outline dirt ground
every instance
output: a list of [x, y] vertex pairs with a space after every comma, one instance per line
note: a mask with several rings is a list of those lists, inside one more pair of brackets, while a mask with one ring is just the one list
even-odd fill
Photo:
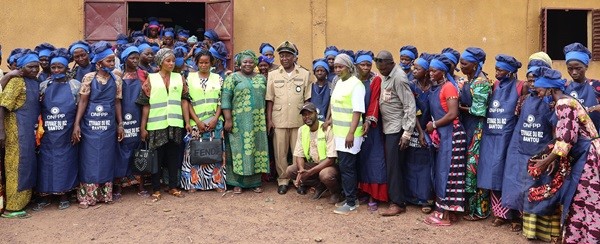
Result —
[[184, 198], [175, 198], [165, 193], [161, 201], [153, 203], [147, 198], [141, 198], [131, 189], [126, 189], [121, 202], [108, 205], [102, 204], [86, 209], [79, 209], [74, 203], [69, 209], [58, 211], [56, 202], [39, 212], [28, 211], [32, 216], [27, 219], [0, 219], [0, 243], [42, 243], [50, 241], [64, 243], [114, 243], [118, 242], [181, 243], [248, 243], [252, 242], [275, 243], [313, 243], [317, 242], [330, 243], [525, 243], [529, 242], [519, 233], [510, 232], [508, 225], [492, 228], [490, 219], [478, 222], [461, 221], [451, 227], [431, 227], [422, 222], [425, 216], [417, 207], [409, 207], [407, 213], [394, 217], [381, 217], [377, 214], [369, 212], [363, 204], [358, 211], [347, 216], [337, 215], [331, 211], [335, 208], [327, 203], [328, 199], [327, 195], [317, 201], [311, 200], [310, 193], [303, 196], [297, 194], [293, 188], [285, 195], [277, 195], [275, 183], [266, 183], [264, 192], [259, 194], [249, 191], [239, 195], [228, 193], [224, 195], [215, 191], [190, 193]]

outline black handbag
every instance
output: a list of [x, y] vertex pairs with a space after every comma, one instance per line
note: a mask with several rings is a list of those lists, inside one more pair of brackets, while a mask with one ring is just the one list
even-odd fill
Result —
[[208, 140], [204, 140], [201, 138], [198, 140], [190, 140], [190, 165], [201, 165], [217, 163], [222, 162], [223, 149], [222, 146], [222, 139], [214, 139], [214, 131]]
[[142, 142], [134, 151], [133, 155], [131, 159], [131, 168], [134, 173], [145, 174], [153, 174], [158, 172], [158, 159], [156, 150], [152, 150], [148, 149], [148, 145], [147, 142]]

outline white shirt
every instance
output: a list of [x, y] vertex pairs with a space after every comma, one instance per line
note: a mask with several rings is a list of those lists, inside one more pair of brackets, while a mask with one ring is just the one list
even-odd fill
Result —
[[[336, 151], [347, 152], [347, 153], [356, 154], [360, 151], [361, 145], [364, 140], [363, 136], [354, 136], [354, 144], [352, 148], [346, 148], [345, 143], [346, 137], [340, 137], [334, 136], [334, 140], [336, 149]], [[366, 109], [365, 108], [365, 103], [364, 99], [366, 92], [365, 86], [356, 86], [353, 91], [351, 99], [352, 101], [353, 112], [365, 113]], [[357, 129], [363, 125], [359, 122]]]

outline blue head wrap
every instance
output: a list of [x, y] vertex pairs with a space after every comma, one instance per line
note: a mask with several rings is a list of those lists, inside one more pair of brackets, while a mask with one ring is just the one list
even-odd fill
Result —
[[184, 58], [187, 53], [187, 51], [185, 47], [179, 46], [180, 47], [175, 47], [173, 50], [175, 57], [175, 65], [178, 66], [178, 67], [183, 65], [184, 63]]
[[57, 49], [51, 44], [47, 43], [43, 43], [37, 46], [36, 46], [34, 50], [38, 53], [38, 57], [49, 57], [51, 52]]
[[164, 36], [167, 37], [174, 37], [175, 35], [173, 28], [168, 27], [170, 28], [165, 28], [164, 31]]
[[562, 76], [560, 72], [546, 67], [539, 67], [538, 69], [534, 70], [532, 74], [536, 77], [534, 83], [534, 87], [547, 88], [556, 88], [564, 91], [565, 89], [566, 80], [562, 79]]
[[513, 57], [508, 55], [500, 54], [495, 57], [496, 61], [496, 67], [500, 69], [508, 71], [511, 73], [515, 73], [522, 66], [521, 62], [520, 62]]
[[258, 59], [258, 63], [265, 62], [269, 64], [270, 65], [272, 65], [274, 61], [274, 58], [268, 58], [267, 56], [263, 56], [261, 55]]
[[442, 55], [446, 56], [455, 66], [458, 64], [460, 56], [460, 53], [456, 50], [452, 48], [448, 47], [449, 48], [445, 48], [441, 51]]
[[184, 38], [189, 38], [190, 34], [189, 36], [189, 30], [182, 29], [178, 31], [177, 35]]
[[585, 46], [580, 43], [573, 43], [564, 47], [564, 49], [565, 59], [567, 63], [570, 61], [574, 60], [578, 61], [582, 63], [586, 66], [588, 66], [591, 58], [591, 52]]
[[138, 50], [139, 53], [145, 52], [143, 51], [149, 48], [152, 48], [149, 44], [145, 43], [143, 43], [137, 46]]
[[545, 66], [532, 66], [528, 68], [527, 73], [528, 74], [532, 73], [535, 77], [535, 74], [538, 72], [536, 71], [542, 67], [544, 67], [549, 68]]
[[160, 24], [157, 18], [153, 17], [149, 17], [148, 20], [149, 24], [148, 22], [148, 27], [151, 28], [160, 28]]
[[358, 64], [364, 61], [366, 61], [372, 64], [374, 55], [371, 51], [360, 50], [356, 53], [355, 58], [355, 63]]
[[267, 43], [262, 43], [259, 48], [259, 50], [260, 54], [264, 55], [268, 52], [274, 53], [275, 49], [271, 44]]
[[132, 45], [124, 49], [121, 53], [121, 61], [122, 59], [124, 63], [125, 61], [130, 55], [134, 53], [138, 53], [139, 54], [140, 52], [137, 47], [136, 47]]
[[92, 47], [94, 55], [93, 59], [91, 61], [93, 64], [97, 63], [114, 54], [112, 47], [109, 42], [104, 41], [100, 41], [100, 42], [95, 43]]
[[479, 76], [481, 72], [484, 63], [486, 59], [486, 54], [482, 49], [475, 47], [469, 47], [461, 54], [461, 58], [469, 62], [477, 64], [477, 69], [475, 73], [475, 77]]
[[212, 43], [214, 44], [210, 47], [209, 51], [213, 56], [213, 57], [222, 61], [224, 67], [226, 68], [226, 61], [228, 53], [228, 51], [224, 43], [220, 41], [218, 42]]
[[91, 52], [91, 48], [89, 44], [86, 42], [81, 40], [74, 43], [69, 46], [69, 51], [70, 55], [73, 55], [75, 50], [79, 48], [83, 49], [85, 52], [89, 54]]
[[430, 66], [430, 64], [429, 64], [434, 57], [433, 55], [426, 53], [422, 53], [419, 58], [416, 59], [414, 63], [419, 66], [426, 70], [428, 70]]
[[132, 38], [140, 37], [144, 37], [144, 35], [142, 31], [133, 31], [131, 35]]
[[437, 56], [431, 60], [429, 66], [434, 69], [441, 70], [445, 72], [445, 76], [458, 90], [458, 86], [454, 78], [450, 73], [450, 68], [452, 65], [451, 61], [444, 55], [441, 55]]
[[326, 60], [324, 59], [317, 59], [313, 61], [313, 73], [317, 68], [318, 67], [322, 67], [328, 72], [326, 73], [330, 73], [329, 66]]
[[15, 48], [17, 49], [12, 50], [10, 54], [9, 55], [8, 59], [8, 63], [11, 64], [15, 62], [16, 62], [17, 56], [22, 53], [24, 49], [20, 48]]
[[118, 34], [117, 37], [116, 44], [119, 45], [124, 45], [128, 43], [128, 37], [124, 34]]
[[324, 54], [325, 58], [329, 57], [327, 56], [332, 56], [334, 57], [338, 55], [339, 53], [339, 51], [337, 47], [335, 46], [329, 46], [325, 49]]
[[544, 67], [551, 68], [551, 66], [547, 63], [541, 60], [533, 59], [531, 60], [530, 60], [527, 67], [529, 68], [527, 69], [534, 67]]
[[25, 49], [17, 59], [16, 61], [17, 63], [17, 68], [19, 68], [19, 69], [30, 63], [35, 62], [39, 62], [38, 54], [36, 52], [29, 49]]
[[351, 50], [347, 50], [343, 49], [339, 51], [339, 54], [345, 54], [349, 56], [353, 63], [354, 61], [355, 53]]
[[214, 42], [220, 41], [219, 40], [218, 34], [212, 29], [209, 29], [204, 32], [204, 36], [213, 41]]
[[411, 60], [414, 60], [418, 55], [418, 53], [417, 48], [411, 45], [406, 45], [408, 46], [403, 46], [400, 50], [400, 55], [402, 56], [406, 56], [410, 57]]
[[151, 43], [149, 44], [153, 52], [155, 53], [159, 52], [157, 51], [160, 50], [160, 46], [158, 44], [154, 43]]
[[70, 61], [70, 56], [68, 50], [65, 48], [60, 48], [51, 52], [50, 56], [50, 64], [59, 63], [65, 66], [66, 67], [68, 67], [69, 59]]

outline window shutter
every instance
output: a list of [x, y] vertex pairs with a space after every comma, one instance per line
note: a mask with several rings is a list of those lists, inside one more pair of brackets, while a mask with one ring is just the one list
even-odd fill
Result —
[[87, 0], [84, 4], [84, 15], [85, 20], [84, 37], [87, 41], [98, 41], [103, 40], [108, 41], [112, 41], [116, 40], [116, 36], [120, 33], [127, 34], [127, 5], [124, 1], [120, 2], [116, 1], [111, 2], [101, 1], [95, 1]]
[[233, 71], [233, 61], [232, 59], [234, 50], [233, 49], [233, 6], [234, 8], [233, 0], [209, 0], [206, 2], [205, 15], [205, 29], [214, 29], [218, 35], [220, 40], [225, 44], [229, 52], [228, 62], [228, 66]]
[[591, 47], [592, 55], [592, 60], [596, 61], [600, 61], [600, 9], [594, 9], [596, 10], [592, 10], [592, 43]]
[[548, 10], [546, 8], [542, 8], [544, 9], [541, 9], [540, 22], [540, 41], [541, 51], [548, 53], [547, 52], [547, 14]]

